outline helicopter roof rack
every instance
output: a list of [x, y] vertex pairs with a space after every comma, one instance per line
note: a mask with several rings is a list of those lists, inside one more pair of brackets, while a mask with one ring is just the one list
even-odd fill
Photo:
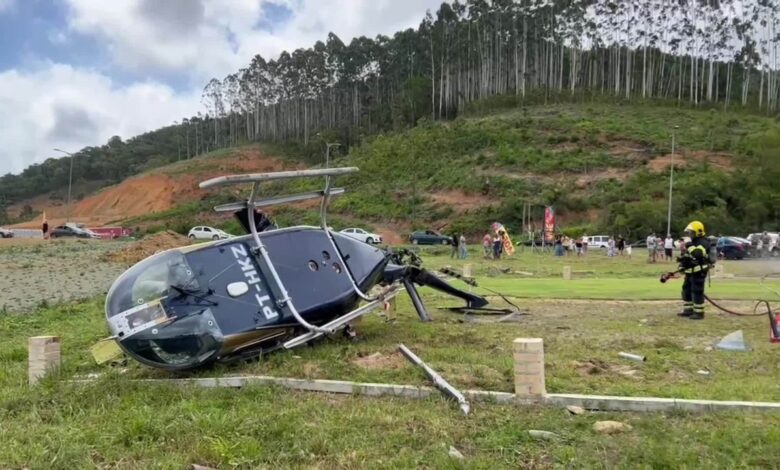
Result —
[[[271, 259], [268, 251], [257, 231], [254, 208], [319, 198], [323, 198], [320, 205], [320, 224], [328, 238], [339, 262], [344, 266], [353, 289], [362, 299], [374, 305], [380, 297], [371, 297], [361, 290], [334, 239], [327, 225], [327, 207], [331, 196], [344, 193], [344, 188], [331, 188], [331, 177], [354, 173], [360, 170], [356, 167], [331, 168], [222, 176], [199, 183], [199, 188], [204, 189], [252, 183], [251, 197], [244, 201], [216, 206], [215, 210], [221, 212], [249, 209], [247, 213], [250, 231], [257, 246], [256, 250], [261, 271], [266, 272], [275, 285], [272, 289], [280, 295], [277, 303], [280, 308], [287, 308], [299, 323], [313, 334], [332, 334], [352, 316], [348, 313], [321, 327], [308, 323], [298, 312]], [[258, 199], [260, 183], [279, 180], [303, 178], [308, 177], [325, 177], [325, 186], [323, 190], [306, 193], [274, 197], [266, 199]]]

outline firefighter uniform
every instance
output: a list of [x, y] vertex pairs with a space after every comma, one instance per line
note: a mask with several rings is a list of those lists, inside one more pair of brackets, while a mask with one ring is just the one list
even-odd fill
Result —
[[694, 220], [685, 229], [686, 234], [691, 238], [691, 242], [686, 245], [684, 253], [678, 259], [680, 269], [684, 274], [684, 281], [682, 289], [683, 311], [677, 315], [691, 319], [699, 320], [704, 318], [704, 297], [705, 283], [709, 270], [715, 264], [710, 255], [710, 244], [705, 235], [703, 223]]

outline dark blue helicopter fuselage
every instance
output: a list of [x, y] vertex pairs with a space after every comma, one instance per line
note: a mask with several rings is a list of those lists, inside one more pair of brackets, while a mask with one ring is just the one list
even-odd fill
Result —
[[280, 341], [303, 328], [291, 311], [292, 305], [307, 323], [321, 325], [354, 309], [361, 300], [350, 279], [350, 273], [358, 288], [365, 292], [382, 281], [388, 258], [383, 250], [337, 233], [330, 233], [335, 243], [331, 243], [328, 232], [316, 227], [295, 227], [262, 232], [259, 236], [268, 253], [270, 264], [262, 256], [253, 237], [249, 235], [211, 243], [180, 248], [157, 254], [132, 267], [113, 283], [106, 300], [106, 314], [110, 329], [124, 351], [145, 364], [168, 369], [187, 369], [204, 365], [256, 347], [263, 347], [272, 340]]

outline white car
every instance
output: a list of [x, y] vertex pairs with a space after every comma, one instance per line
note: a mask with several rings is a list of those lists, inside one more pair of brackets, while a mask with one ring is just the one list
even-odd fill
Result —
[[232, 237], [224, 231], [211, 227], [205, 226], [198, 226], [194, 227], [189, 231], [188, 236], [191, 240], [221, 240], [226, 239]]
[[340, 233], [355, 239], [371, 244], [379, 244], [383, 242], [383, 240], [381, 236], [377, 234], [368, 232], [362, 229], [358, 228], [346, 228], [348, 229], [341, 230]]
[[606, 235], [598, 235], [594, 236], [585, 237], [588, 248], [608, 248], [608, 241], [610, 237]]
[[0, 238], [12, 238], [14, 235], [13, 231], [7, 229], [1, 228], [0, 229]]

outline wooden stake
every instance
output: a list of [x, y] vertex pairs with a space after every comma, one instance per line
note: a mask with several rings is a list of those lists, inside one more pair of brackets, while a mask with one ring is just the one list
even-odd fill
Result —
[[515, 394], [518, 398], [529, 399], [527, 398], [540, 399], [546, 394], [545, 383], [543, 340], [540, 338], [519, 338], [514, 340], [513, 345], [515, 368]]
[[566, 280], [571, 280], [572, 278], [572, 270], [571, 266], [564, 266], [563, 269], [563, 279]]
[[40, 336], [36, 337], [30, 337], [28, 341], [28, 380], [30, 385], [36, 385], [47, 373], [55, 373], [59, 370], [61, 362], [60, 352], [60, 341], [59, 337], [51, 336]]

